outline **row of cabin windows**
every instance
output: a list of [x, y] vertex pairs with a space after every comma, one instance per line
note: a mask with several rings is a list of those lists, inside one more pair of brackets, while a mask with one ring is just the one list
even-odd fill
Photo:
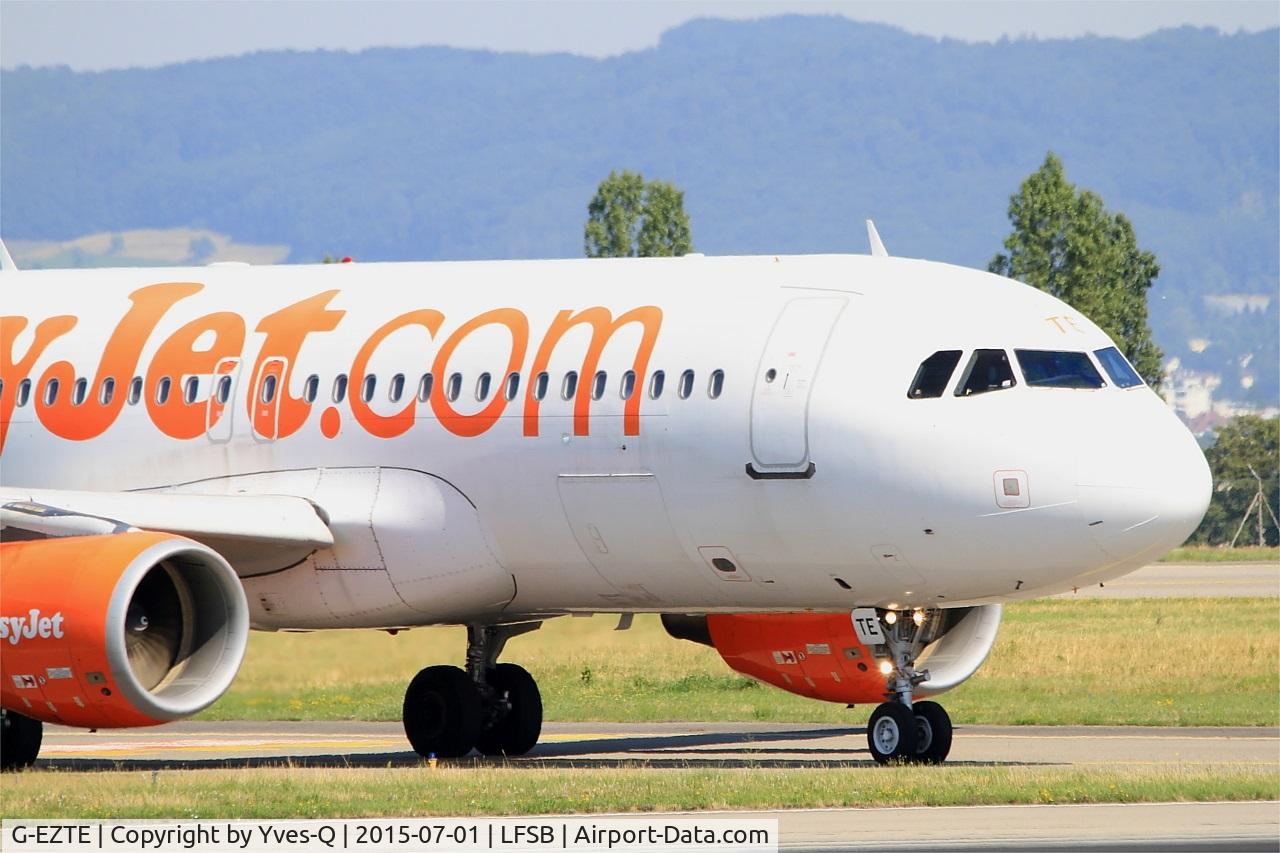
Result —
[[[1066, 388], [1095, 390], [1108, 384], [1086, 352], [1014, 349], [1014, 353], [1026, 384], [1031, 387]], [[1014, 387], [1017, 382], [1008, 353], [1002, 349], [975, 349], [972, 354], [954, 391], [954, 396], [970, 396]], [[942, 397], [963, 354], [960, 349], [935, 352], [920, 364], [908, 392], [908, 397], [914, 399]], [[1115, 346], [1097, 350], [1093, 354], [1114, 385], [1120, 388], [1141, 386], [1144, 382]]]
[[[219, 404], [225, 405], [230, 398], [233, 383], [230, 374], [218, 376], [211, 397]], [[568, 371], [561, 380], [560, 395], [565, 400], [573, 399], [578, 391], [579, 377], [577, 371]], [[406, 388], [406, 376], [399, 373], [392, 376], [388, 384], [388, 397], [392, 403], [402, 401]], [[601, 400], [607, 392], [608, 376], [607, 371], [597, 371], [592, 379], [589, 392], [592, 400]], [[482, 402], [489, 399], [494, 387], [492, 374], [480, 373], [475, 386], [475, 398]], [[636, 373], [630, 369], [622, 374], [618, 390], [620, 398], [628, 401], [636, 391]], [[269, 374], [262, 380], [260, 398], [263, 403], [271, 403], [277, 394], [279, 378], [274, 374]], [[199, 393], [199, 376], [189, 376], [182, 382], [182, 400], [188, 404], [196, 403]], [[521, 378], [520, 373], [510, 373], [502, 383], [501, 392], [507, 401], [514, 400], [520, 390]], [[681, 399], [689, 398], [694, 390], [695, 372], [691, 368], [681, 374], [676, 392]], [[166, 375], [158, 380], [155, 391], [155, 403], [164, 405], [173, 393], [173, 380]], [[97, 398], [101, 405], [111, 404], [116, 391], [116, 379], [107, 376], [100, 384]], [[453, 372], [446, 381], [445, 396], [451, 403], [462, 395], [463, 376]], [[313, 404], [319, 395], [320, 377], [312, 373], [304, 382], [302, 400]], [[720, 398], [724, 384], [724, 370], [712, 371], [707, 387], [707, 395], [712, 399]], [[650, 375], [648, 392], [651, 399], [659, 399], [664, 391], [665, 373], [659, 369]], [[340, 373], [333, 382], [331, 396], [335, 403], [344, 402], [348, 391], [348, 376]], [[73, 405], [83, 404], [88, 396], [88, 379], [81, 377], [72, 384], [71, 397]], [[360, 399], [367, 404], [374, 398], [379, 380], [371, 373], [364, 378], [360, 391]], [[45, 406], [54, 405], [60, 392], [59, 380], [51, 377], [44, 385], [42, 398]], [[550, 387], [550, 374], [541, 371], [534, 379], [533, 395], [536, 400], [544, 399]], [[139, 375], [130, 381], [125, 399], [130, 406], [142, 400], [143, 380]], [[420, 402], [429, 401], [435, 378], [428, 372], [418, 382], [416, 396]], [[24, 378], [17, 386], [15, 406], [25, 407], [31, 398], [32, 381]], [[0, 379], [0, 396], [3, 396], [3, 383]]]
[[[495, 381], [491, 373], [483, 372], [475, 379], [474, 396], [477, 401], [484, 402], [494, 393]], [[574, 399], [578, 394], [580, 379], [577, 371], [567, 371], [560, 381], [559, 396], [565, 400]], [[604, 398], [608, 389], [608, 372], [596, 371], [587, 389], [591, 399], [597, 401]], [[404, 374], [394, 374], [388, 383], [387, 396], [392, 403], [399, 402], [405, 397], [407, 380]], [[516, 399], [521, 386], [522, 375], [512, 372], [500, 384], [500, 392], [507, 402]], [[453, 372], [446, 381], [444, 396], [450, 402], [455, 402], [462, 396], [464, 381], [462, 374]], [[618, 394], [621, 399], [630, 400], [636, 392], [637, 384], [636, 372], [629, 370], [624, 372], [618, 385]], [[693, 395], [696, 378], [695, 370], [689, 369], [681, 373], [677, 387], [677, 395], [683, 400]], [[533, 379], [532, 396], [537, 400], [543, 400], [550, 390], [551, 378], [548, 372], [540, 372]], [[655, 401], [662, 396], [665, 385], [665, 371], [658, 370], [649, 375], [648, 396]], [[419, 402], [428, 402], [434, 386], [434, 375], [426, 372], [417, 382], [416, 397]], [[349, 380], [346, 374], [340, 374], [335, 377], [331, 392], [332, 402], [341, 403], [347, 397]], [[720, 398], [724, 385], [724, 370], [719, 369], [712, 371], [706, 390], [711, 399]], [[360, 399], [366, 403], [372, 402], [377, 392], [378, 378], [371, 374], [365, 376], [360, 391]], [[304, 401], [313, 402], [318, 392], [318, 377], [312, 375], [304, 385]]]

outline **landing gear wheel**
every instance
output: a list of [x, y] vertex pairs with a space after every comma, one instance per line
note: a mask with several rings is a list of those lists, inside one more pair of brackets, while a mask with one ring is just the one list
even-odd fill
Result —
[[481, 698], [478, 688], [465, 671], [456, 667], [440, 665], [423, 669], [412, 680], [405, 694], [402, 719], [407, 737], [416, 752], [425, 758], [433, 754], [442, 758], [462, 757], [470, 752], [479, 737], [482, 720]]
[[939, 764], [945, 761], [952, 744], [952, 724], [948, 714], [942, 706], [932, 701], [920, 701], [914, 703], [912, 708], [917, 730], [917, 741], [914, 761], [929, 764]]
[[476, 744], [477, 749], [483, 754], [491, 756], [505, 755], [509, 756], [522, 755], [530, 751], [537, 742], [542, 724], [542, 704], [539, 690], [533, 677], [522, 667], [509, 663], [501, 663], [488, 670], [487, 684], [493, 688], [497, 702], [507, 707], [496, 709], [497, 715], [492, 725], [481, 734]]
[[0, 710], [0, 770], [6, 771], [25, 768], [31, 766], [37, 758], [41, 746], [43, 726], [41, 721], [7, 710]]
[[874, 759], [881, 764], [893, 761], [911, 760], [915, 758], [918, 733], [915, 716], [909, 708], [897, 702], [885, 702], [878, 706], [872, 714], [868, 723], [867, 733], [869, 748]]

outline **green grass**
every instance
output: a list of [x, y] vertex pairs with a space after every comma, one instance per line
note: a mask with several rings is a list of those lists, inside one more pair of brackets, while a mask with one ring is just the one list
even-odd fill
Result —
[[993, 804], [1262, 800], [1280, 797], [1280, 774], [1273, 769], [1231, 764], [1172, 767], [1128, 766], [1101, 768], [1045, 767], [893, 767], [776, 769], [527, 769], [503, 768], [299, 769], [295, 768], [103, 773], [37, 771], [7, 776], [0, 790], [0, 812], [7, 818], [240, 818], [506, 815], [811, 807], [929, 806]]
[[1159, 562], [1172, 563], [1261, 562], [1280, 562], [1280, 547], [1244, 547], [1230, 548], [1223, 546], [1188, 546], [1175, 549], [1161, 558]]
[[[1034, 724], [1280, 726], [1280, 609], [1274, 599], [1198, 599], [1042, 600], [1010, 605], [992, 655], [975, 676], [943, 700], [957, 723]], [[713, 649], [668, 638], [655, 617], [638, 617], [631, 631], [614, 632], [612, 617], [554, 619], [538, 631], [512, 640], [502, 659], [525, 664], [540, 682], [547, 720], [643, 722], [665, 720], [839, 722], [857, 724], [871, 711], [808, 700], [749, 680], [729, 670]], [[461, 663], [465, 637], [461, 629], [431, 628], [390, 635], [371, 631], [324, 632], [312, 634], [254, 634], [242, 673], [227, 695], [201, 716], [206, 719], [399, 719], [404, 687], [419, 667], [442, 662]]]

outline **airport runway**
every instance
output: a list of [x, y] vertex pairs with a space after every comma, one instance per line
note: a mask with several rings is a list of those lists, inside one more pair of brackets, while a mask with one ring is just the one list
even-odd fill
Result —
[[1133, 598], [1156, 597], [1265, 597], [1280, 598], [1280, 562], [1256, 562], [1252, 563], [1157, 563], [1149, 565], [1121, 578], [1108, 582], [1102, 587], [1095, 585], [1080, 588], [1078, 592], [1069, 592], [1053, 597], [1062, 598]]
[[[1067, 851], [1145, 853], [1220, 853], [1280, 850], [1280, 802], [1048, 806], [1008, 806], [791, 810], [771, 812], [695, 813], [700, 818], [778, 818], [783, 849], [792, 853], [845, 850], [974, 851]], [[421, 761], [407, 746], [399, 723], [335, 722], [183, 722], [157, 729], [92, 732], [48, 726], [39, 767], [91, 771], [260, 767], [415, 766]], [[450, 763], [466, 765], [503, 764], [511, 768], [648, 766], [659, 767], [871, 767], [863, 728], [816, 724], [596, 723], [548, 723], [542, 741], [528, 757], [501, 761], [474, 757]], [[957, 728], [950, 764], [1069, 766], [1187, 765], [1232, 762], [1280, 770], [1280, 730], [1261, 728], [1029, 727], [965, 726]]]
[[[752, 813], [751, 818], [778, 818], [782, 849], [795, 853], [802, 851], [907, 851], [925, 853], [948, 851], [1058, 851], [1124, 851], [1128, 853], [1187, 853], [1203, 851], [1280, 851], [1280, 802], [1245, 802], [1241, 803], [1193, 803], [1038, 806], [989, 806], [795, 810]], [[732, 819], [741, 813], [698, 813], [699, 817]]]
[[[91, 732], [47, 725], [40, 765], [52, 768], [84, 770], [268, 766], [289, 763], [295, 766], [361, 766], [414, 765], [420, 760], [409, 748], [399, 723], [339, 722], [178, 722], [161, 728]], [[863, 727], [816, 724], [754, 723], [547, 723], [540, 743], [529, 756], [500, 762], [516, 767], [703, 766], [728, 767], [818, 767], [871, 765]], [[1261, 728], [959, 726], [949, 764], [1061, 765], [1188, 764], [1236, 762], [1280, 769], [1280, 730]], [[488, 763], [496, 760], [473, 757], [462, 762]]]

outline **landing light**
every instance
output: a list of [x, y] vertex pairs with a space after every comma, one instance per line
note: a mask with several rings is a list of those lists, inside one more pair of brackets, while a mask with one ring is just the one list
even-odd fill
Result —
[[912, 620], [917, 627], [923, 625], [925, 618], [925, 614], [923, 610], [918, 609], [912, 612]]
[[888, 676], [893, 670], [893, 664], [889, 661], [885, 660], [880, 662], [879, 667], [882, 674]]
[[885, 613], [884, 619], [887, 624], [892, 625], [896, 623], [898, 617], [895, 611], [891, 610]]

